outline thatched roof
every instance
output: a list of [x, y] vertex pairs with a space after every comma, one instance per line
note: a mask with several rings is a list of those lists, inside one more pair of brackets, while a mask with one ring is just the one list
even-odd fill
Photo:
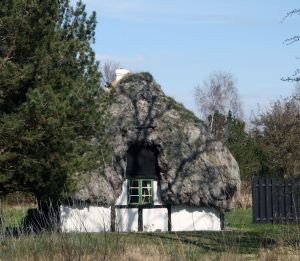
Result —
[[108, 111], [110, 120], [107, 124], [106, 131], [111, 137], [112, 160], [107, 164], [105, 169], [101, 169], [85, 174], [85, 179], [81, 182], [75, 195], [76, 199], [89, 201], [111, 206], [121, 193], [122, 182], [125, 179], [127, 152], [132, 144], [145, 144], [156, 147], [158, 152], [158, 162], [160, 174], [161, 198], [165, 204], [186, 204], [194, 206], [211, 206], [223, 209], [228, 209], [234, 195], [239, 190], [240, 182], [239, 169], [237, 163], [227, 148], [219, 141], [215, 140], [208, 130], [205, 124], [191, 112], [171, 98], [166, 96], [150, 74], [146, 73], [128, 74], [111, 90]]

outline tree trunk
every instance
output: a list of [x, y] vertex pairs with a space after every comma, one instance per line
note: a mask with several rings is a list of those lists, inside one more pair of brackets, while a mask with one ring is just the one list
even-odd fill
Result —
[[38, 200], [38, 208], [36, 209], [29, 209], [26, 217], [24, 221], [24, 227], [27, 231], [32, 232], [38, 233], [42, 231], [58, 231], [59, 229], [59, 205], [57, 202], [53, 202], [50, 200], [46, 201]]
[[55, 231], [58, 229], [59, 225], [59, 205], [57, 202], [53, 202], [50, 200], [46, 201], [38, 201], [38, 209], [39, 215], [41, 219], [42, 229], [53, 231]]

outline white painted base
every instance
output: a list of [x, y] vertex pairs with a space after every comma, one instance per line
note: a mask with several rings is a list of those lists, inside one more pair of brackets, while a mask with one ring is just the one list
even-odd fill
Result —
[[168, 212], [166, 208], [158, 208], [156, 209], [144, 209], [143, 212], [143, 231], [150, 232], [157, 232], [168, 231]]
[[182, 205], [183, 206], [172, 206], [171, 211], [171, 217], [172, 231], [191, 231], [206, 230], [217, 231], [221, 230], [221, 225], [220, 212], [212, 208], [203, 208], [186, 206]]
[[[107, 208], [99, 206], [73, 207], [65, 206], [61, 206], [61, 230], [64, 232], [99, 232], [110, 231], [111, 219], [111, 212], [110, 207]], [[219, 213], [216, 209], [191, 207], [181, 205], [183, 206], [171, 206], [171, 227], [172, 231], [189, 231], [208, 230], [217, 231], [221, 230], [221, 222]], [[143, 209], [143, 231], [148, 232], [159, 232], [168, 231], [168, 213], [166, 208], [154, 208], [150, 209]], [[134, 232], [138, 231], [138, 208], [131, 208], [129, 209], [116, 209], [116, 231], [123, 232]]]
[[60, 206], [60, 214], [61, 230], [64, 232], [99, 232], [110, 231], [111, 225], [111, 211], [110, 207], [94, 206], [88, 205], [90, 206], [78, 206], [74, 207], [68, 206]]
[[[110, 231], [111, 225], [111, 208], [93, 205], [87, 205], [85, 206], [61, 206], [61, 230], [65, 232], [97, 232]], [[180, 205], [182, 206], [171, 206], [171, 227], [172, 231], [179, 231], [216, 230], [221, 230], [220, 212], [212, 208], [189, 207], [191, 206]], [[143, 231], [150, 232], [168, 231], [168, 213], [167, 208], [151, 208], [149, 209], [143, 209]], [[116, 231], [125, 232], [131, 232], [138, 231], [138, 208], [124, 208], [120, 209], [116, 208]], [[122, 192], [120, 196], [116, 201], [116, 205], [121, 205], [125, 206], [128, 204], [127, 199], [127, 181], [125, 181], [122, 188]], [[159, 187], [156, 180], [153, 182], [154, 198], [154, 205], [161, 205], [164, 203], [161, 200]]]
[[138, 209], [136, 208], [133, 208], [129, 209], [116, 209], [116, 231], [123, 232], [134, 232], [138, 231]]

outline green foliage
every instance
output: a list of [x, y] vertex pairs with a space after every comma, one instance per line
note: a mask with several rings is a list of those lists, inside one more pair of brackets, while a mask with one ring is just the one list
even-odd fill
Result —
[[26, 216], [28, 210], [28, 206], [16, 206], [12, 207], [7, 207], [3, 208], [3, 220], [6, 228], [7, 227], [17, 227], [21, 226], [23, 220]]
[[263, 166], [262, 159], [263, 155], [259, 146], [250, 134], [246, 132], [245, 127], [245, 122], [235, 117], [229, 112], [226, 120], [227, 128], [227, 137], [226, 144], [233, 155], [237, 161], [240, 169], [241, 177], [244, 180], [248, 180], [255, 176], [262, 174], [263, 170]]
[[[217, 111], [213, 114], [215, 115], [210, 115], [208, 118], [209, 125], [212, 126], [212, 132], [217, 139], [223, 141], [227, 146], [239, 165], [241, 178], [244, 180], [249, 180], [252, 176], [259, 175], [263, 172], [264, 167], [263, 162], [263, 155], [260, 147], [259, 146], [250, 134], [246, 132], [245, 126], [245, 122], [232, 115], [230, 110], [227, 116], [226, 116]], [[213, 120], [213, 124], [209, 124], [212, 122]]]
[[217, 139], [223, 140], [239, 164], [241, 176], [242, 179], [249, 179], [254, 175], [287, 177], [294, 175], [300, 175], [300, 111], [299, 95], [296, 91], [294, 97], [275, 102], [268, 111], [264, 112], [257, 116], [253, 122], [254, 126], [248, 133], [245, 129], [245, 123], [235, 117], [230, 113], [226, 116], [216, 111], [213, 115], [208, 117], [209, 125], [213, 120], [212, 131]]
[[10, 191], [21, 190], [33, 191], [40, 200], [49, 198], [56, 199], [60, 198], [64, 190], [69, 191], [76, 187], [76, 181], [72, 177], [74, 173], [92, 168], [101, 163], [96, 160], [99, 156], [99, 147], [103, 144], [100, 139], [103, 126], [99, 102], [102, 92], [100, 88], [100, 76], [94, 52], [90, 46], [94, 41], [96, 21], [95, 13], [88, 17], [83, 4], [79, 1], [75, 8], [71, 7], [68, 0], [53, 1], [16, 0], [0, 2], [0, 9], [0, 119], [0, 193], [4, 194]]
[[297, 94], [294, 97], [275, 102], [268, 111], [264, 112], [257, 116], [253, 122], [254, 126], [252, 134], [256, 141], [262, 149], [264, 155], [263, 162], [265, 166], [265, 174], [269, 176], [275, 176], [286, 177], [296, 175], [300, 175], [300, 105]]
[[214, 137], [220, 140], [225, 141], [228, 135], [227, 117], [223, 114], [218, 111], [216, 111], [212, 114], [214, 115], [209, 115], [207, 121], [211, 131], [214, 135]]

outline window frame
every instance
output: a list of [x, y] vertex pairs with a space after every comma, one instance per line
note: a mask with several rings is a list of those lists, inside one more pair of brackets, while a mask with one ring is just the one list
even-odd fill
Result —
[[[152, 178], [130, 178], [129, 180], [128, 178], [127, 191], [127, 199], [128, 205], [134, 205], [138, 206], [149, 205], [153, 205], [154, 203], [154, 186], [153, 188], [154, 181], [153, 183], [154, 179]], [[143, 185], [142, 187], [143, 181], [150, 181], [150, 193], [151, 191], [150, 198], [150, 202], [144, 202], [143, 199]], [[138, 190], [138, 202], [130, 202], [130, 197], [132, 196], [130, 192], [131, 187], [132, 188], [137, 188]], [[137, 181], [138, 183], [138, 187], [132, 187], [131, 185], [133, 181]], [[144, 196], [145, 198], [145, 195]]]

